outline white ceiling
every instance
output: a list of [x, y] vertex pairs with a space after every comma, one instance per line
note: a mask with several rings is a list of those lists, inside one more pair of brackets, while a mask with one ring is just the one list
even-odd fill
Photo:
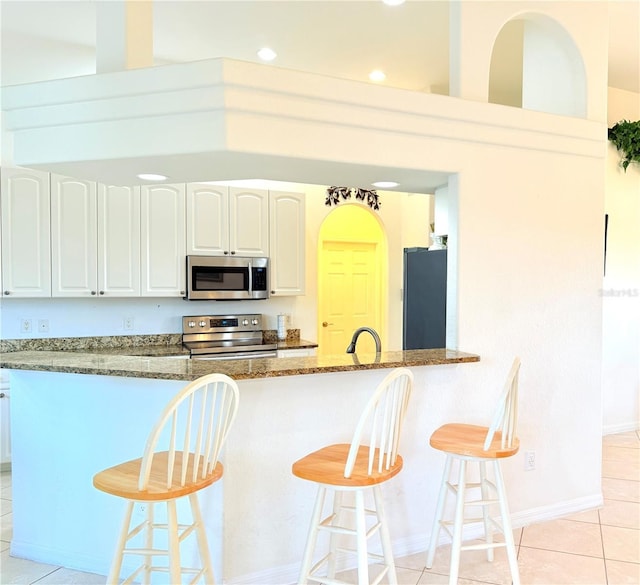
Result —
[[[154, 63], [161, 64], [225, 57], [248, 61], [259, 61], [255, 52], [266, 44], [277, 52], [276, 66], [368, 82], [368, 74], [374, 67], [387, 73], [386, 85], [411, 90], [446, 94], [448, 89], [448, 38], [449, 2], [436, 0], [410, 0], [398, 7], [387, 6], [380, 0], [294, 0], [276, 1], [154, 0]], [[94, 74], [96, 57], [96, 0], [0, 0], [1, 86]], [[609, 86], [640, 93], [640, 0], [608, 0], [610, 20], [602, 24], [610, 30], [609, 69]], [[334, 166], [329, 169], [307, 169], [298, 161], [297, 173], [287, 172], [300, 182], [309, 182], [368, 185], [379, 178], [401, 179], [398, 191], [433, 192], [433, 188], [446, 182], [446, 177], [438, 173], [421, 172], [416, 176], [380, 176], [380, 169], [354, 167], [346, 170]], [[581, 2], [596, 0], [580, 0], [572, 2], [579, 11]]]
[[[266, 1], [154, 0], [154, 52], [156, 64], [223, 57], [255, 61], [257, 48], [268, 44], [279, 54], [273, 65], [351, 79], [366, 81], [368, 73], [375, 68], [386, 71], [386, 85], [419, 91], [445, 92], [448, 85], [448, 2], [435, 0], [410, 0], [400, 7], [385, 6], [380, 0]], [[2, 86], [95, 73], [96, 0], [2, 0], [0, 4], [2, 64], [0, 73]], [[611, 21], [602, 23], [610, 30], [609, 69], [609, 86], [640, 93], [640, 0], [609, 0]], [[580, 10], [580, 1], [572, 3]]]

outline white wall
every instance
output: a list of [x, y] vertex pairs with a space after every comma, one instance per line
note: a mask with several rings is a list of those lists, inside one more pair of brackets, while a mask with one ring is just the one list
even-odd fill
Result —
[[[604, 434], [640, 428], [640, 165], [631, 164], [625, 173], [620, 166], [620, 154], [611, 142], [607, 149], [607, 180], [605, 200], [605, 210], [609, 218], [606, 273], [602, 283], [603, 319], [603, 372], [602, 385]], [[609, 127], [622, 120], [640, 120], [640, 94], [609, 88]]]
[[[483, 102], [487, 101], [489, 90], [489, 77], [492, 49], [499, 32], [506, 23], [517, 18], [554, 20], [557, 26], [565, 30], [582, 57], [587, 75], [586, 117], [592, 120], [604, 121], [606, 117], [607, 97], [606, 92], [608, 43], [607, 28], [597, 25], [608, 20], [608, 2], [582, 2], [578, 11], [572, 2], [513, 2], [452, 2], [450, 20], [450, 95]], [[553, 94], [553, 87], [548, 80], [543, 80], [549, 93]]]

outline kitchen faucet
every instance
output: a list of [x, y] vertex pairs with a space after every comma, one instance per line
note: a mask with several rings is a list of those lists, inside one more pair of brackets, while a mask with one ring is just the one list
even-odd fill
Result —
[[376, 348], [376, 353], [381, 353], [381, 341], [379, 336], [375, 330], [371, 328], [367, 327], [360, 327], [355, 331], [353, 335], [350, 343], [345, 353], [355, 353], [356, 349], [356, 344], [359, 336], [362, 332], [366, 332], [370, 333], [373, 338], [375, 342]]

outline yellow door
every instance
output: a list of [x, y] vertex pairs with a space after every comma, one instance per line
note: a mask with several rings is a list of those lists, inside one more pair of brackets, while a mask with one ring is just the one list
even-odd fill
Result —
[[[319, 299], [319, 317], [321, 321], [320, 334], [319, 353], [327, 355], [345, 353], [353, 333], [358, 327], [369, 326], [380, 332], [380, 276], [377, 267], [377, 243], [368, 243], [324, 241], [322, 245]], [[369, 333], [363, 333], [358, 340], [357, 347], [358, 353], [375, 352], [375, 345]]]

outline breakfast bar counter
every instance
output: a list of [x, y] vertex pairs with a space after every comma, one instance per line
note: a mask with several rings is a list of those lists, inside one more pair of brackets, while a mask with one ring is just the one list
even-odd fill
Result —
[[69, 351], [19, 351], [0, 354], [0, 369], [25, 370], [171, 380], [190, 381], [212, 372], [223, 373], [237, 380], [388, 368], [441, 365], [479, 361], [479, 356], [450, 349], [437, 349], [382, 352], [378, 354], [346, 354], [306, 357], [241, 359], [235, 360], [201, 360], [179, 359], [189, 354], [178, 346], [174, 348], [152, 346], [146, 349], [136, 348], [121, 348], [105, 350]]
[[238, 414], [223, 452], [224, 477], [199, 494], [218, 582], [269, 585], [295, 582], [314, 499], [314, 486], [291, 475], [291, 464], [300, 457], [330, 443], [349, 442], [359, 416], [371, 393], [392, 367], [410, 367], [415, 381], [400, 447], [405, 468], [383, 491], [395, 554], [404, 555], [425, 550], [443, 461], [428, 447], [428, 435], [443, 422], [471, 414], [478, 389], [479, 356], [447, 349], [245, 360], [202, 361], [167, 357], [132, 355], [106, 350], [11, 351], [0, 354], [0, 367], [9, 369], [11, 389], [13, 531], [10, 553], [15, 556], [103, 575], [107, 574], [125, 504], [119, 499], [94, 489], [92, 475], [105, 468], [141, 456], [148, 433], [169, 400], [189, 381], [211, 372], [223, 372], [238, 380], [240, 399]]

